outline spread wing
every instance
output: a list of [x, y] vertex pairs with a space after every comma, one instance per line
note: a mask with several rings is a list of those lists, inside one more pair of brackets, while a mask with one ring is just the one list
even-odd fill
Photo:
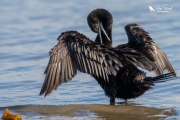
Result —
[[77, 71], [78, 70], [82, 72], [87, 73], [94, 76], [98, 78], [100, 78], [108, 82], [110, 80], [109, 79], [108, 75], [112, 75], [116, 76], [117, 72], [122, 66], [121, 62], [118, 60], [118, 56], [112, 51], [114, 50], [109, 50], [109, 49], [97, 44], [89, 39], [83, 35], [75, 31], [69, 31], [62, 33], [58, 38], [58, 43], [50, 52], [50, 59], [45, 71], [46, 76], [41, 90], [40, 95], [44, 94], [45, 92], [45, 96], [51, 93], [53, 89], [57, 89], [57, 88], [61, 83], [66, 82], [70, 80], [76, 75]]
[[[160, 75], [164, 73], [162, 72], [166, 69], [171, 72], [175, 72], [171, 64], [166, 55], [155, 43], [149, 35], [150, 34], [136, 24], [129, 24], [125, 26], [125, 30], [126, 32], [128, 37], [128, 41], [127, 45], [132, 48], [138, 51], [139, 52], [149, 60], [147, 61], [142, 62], [142, 64], [144, 67], [144, 69], [152, 71], [152, 70], [158, 75]], [[147, 63], [150, 66], [149, 68], [147, 65]], [[140, 65], [139, 67], [141, 67]]]
[[156, 67], [153, 63], [152, 61], [151, 61], [142, 54], [137, 50], [132, 48], [130, 45], [126, 44], [123, 44], [119, 45], [113, 49], [119, 54], [117, 55], [121, 56], [121, 62], [123, 65], [124, 67], [127, 64], [133, 64], [134, 66], [138, 66], [144, 69], [151, 71]]

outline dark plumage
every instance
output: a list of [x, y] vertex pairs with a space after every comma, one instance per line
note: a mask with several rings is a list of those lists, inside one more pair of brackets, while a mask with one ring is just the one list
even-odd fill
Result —
[[[97, 9], [93, 11], [88, 15], [87, 19], [88, 23], [88, 24], [92, 31], [98, 33], [102, 32], [100, 31], [105, 31], [105, 33], [103, 32], [100, 34], [98, 34], [95, 40], [95, 42], [106, 46], [111, 46], [112, 44], [112, 30], [111, 32], [112, 28], [113, 20], [112, 16], [107, 10], [103, 9]], [[108, 37], [110, 39], [107, 39], [107, 35]], [[100, 37], [102, 38], [100, 41]]]
[[[129, 24], [125, 26], [125, 28], [128, 38], [128, 43], [120, 45], [114, 48], [112, 46], [112, 37], [111, 33], [112, 27], [112, 16], [107, 10], [103, 9], [97, 9], [88, 14], [88, 23], [92, 31], [98, 33], [95, 42], [92, 41], [85, 36], [75, 31], [68, 31], [61, 34], [58, 38], [58, 43], [50, 52], [50, 59], [45, 71], [46, 76], [40, 94], [41, 95], [45, 92], [45, 96], [51, 93], [53, 89], [56, 90], [59, 85], [72, 79], [76, 74], [78, 70], [85, 73], [92, 75], [102, 87], [108, 97], [110, 97], [110, 102], [115, 104], [115, 98], [121, 98], [126, 100], [128, 99], [135, 98], [141, 95], [146, 91], [152, 87], [154, 83], [163, 82], [172, 77], [176, 76], [172, 66], [164, 53], [154, 42], [148, 34], [148, 33], [141, 28], [136, 24]], [[145, 73], [137, 68], [139, 67], [150, 71], [154, 71], [159, 76], [155, 77], [146, 77]], [[166, 69], [171, 73], [164, 74], [162, 73]]]

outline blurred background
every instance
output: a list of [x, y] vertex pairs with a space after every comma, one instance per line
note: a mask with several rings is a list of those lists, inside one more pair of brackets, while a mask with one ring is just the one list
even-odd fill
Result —
[[[19, 0], [13, 1], [1, 0], [0, 3], [0, 107], [5, 107], [17, 105], [37, 104], [50, 105], [81, 104], [109, 104], [109, 98], [105, 96], [103, 91], [94, 79], [88, 75], [80, 73], [71, 81], [65, 84], [63, 84], [55, 91], [50, 95], [45, 98], [39, 95], [40, 90], [43, 83], [44, 77], [43, 73], [49, 59], [49, 51], [57, 44], [57, 40], [56, 40], [60, 33], [69, 30], [75, 30], [85, 35], [94, 41], [96, 34], [91, 31], [87, 23], [87, 15], [93, 10], [99, 8], [105, 8], [113, 15], [113, 47], [127, 42], [127, 37], [124, 28], [125, 25], [129, 23], [137, 23], [147, 31], [148, 31], [156, 43], [167, 55], [177, 73], [178, 79], [164, 83], [158, 84], [139, 98], [130, 100], [132, 102], [143, 106], [161, 108], [172, 108], [178, 113], [170, 118], [179, 118], [180, 110], [180, 81], [179, 77], [180, 69], [180, 40], [179, 36], [180, 30], [180, 18], [179, 14], [180, 10], [180, 2], [171, 0], [157, 1], [159, 0], [145, 0], [147, 1], [140, 0], [131, 2], [127, 1], [111, 0], [112, 1], [104, 0], [91, 0], [87, 1], [83, 0], [78, 0], [74, 1], [70, 0], [63, 1], [55, 0], [52, 1], [48, 0], [28, 0], [30, 1]], [[167, 7], [172, 9], [159, 11], [163, 3]], [[150, 11], [149, 6], [153, 7], [155, 11]], [[153, 76], [153, 73], [147, 73]], [[120, 102], [123, 100], [116, 100]]]

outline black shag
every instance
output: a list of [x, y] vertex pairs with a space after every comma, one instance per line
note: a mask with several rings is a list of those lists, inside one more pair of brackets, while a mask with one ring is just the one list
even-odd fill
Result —
[[[44, 73], [46, 74], [44, 82], [41, 89], [40, 94], [41, 95], [45, 93], [45, 96], [51, 93], [53, 89], [56, 90], [61, 83], [67, 82], [73, 78], [77, 74], [77, 70], [92, 75], [97, 81], [110, 99], [110, 103], [113, 104], [115, 103], [115, 98], [120, 98], [125, 100], [138, 97], [139, 96], [149, 89], [156, 83], [163, 82], [176, 75], [174, 70], [171, 64], [163, 51], [157, 46], [148, 33], [136, 24], [129, 24], [125, 26], [125, 28], [128, 38], [128, 43], [120, 45], [114, 48], [112, 46], [112, 25], [113, 21], [112, 16], [107, 10], [103, 9], [96, 9], [91, 12], [87, 17], [89, 26], [90, 26], [91, 30], [97, 33], [97, 38], [96, 36], [95, 42], [91, 40], [82, 34], [75, 31], [71, 31], [63, 32], [58, 38], [58, 43], [55, 47], [51, 49], [50, 54], [50, 59]], [[146, 77], [145, 73], [137, 68], [140, 67], [149, 71], [153, 71], [159, 76], [153, 77]], [[162, 74], [166, 68], [170, 73]]]

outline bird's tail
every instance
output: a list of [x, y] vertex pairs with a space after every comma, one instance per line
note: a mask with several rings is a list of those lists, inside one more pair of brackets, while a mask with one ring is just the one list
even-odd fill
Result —
[[151, 82], [150, 81], [152, 82], [150, 83], [159, 83], [168, 81], [174, 79], [172, 78], [176, 78], [173, 76], [177, 74], [174, 72], [169, 73], [164, 74], [154, 77], [148, 77], [144, 80], [147, 81]]

